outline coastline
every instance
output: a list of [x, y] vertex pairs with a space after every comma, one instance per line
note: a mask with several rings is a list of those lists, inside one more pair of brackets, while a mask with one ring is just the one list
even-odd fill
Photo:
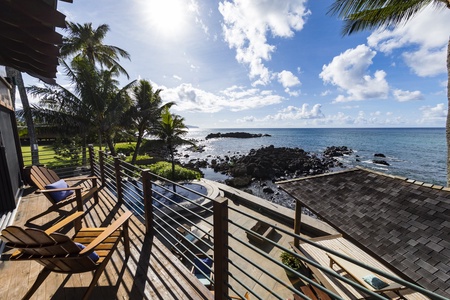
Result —
[[[446, 182], [445, 128], [426, 127], [416, 128], [333, 128], [329, 129], [317, 128], [312, 129], [290, 128], [286, 129], [280, 128], [236, 128], [204, 129], [200, 128], [190, 129], [187, 138], [194, 139], [197, 144], [201, 146], [201, 152], [193, 152], [185, 148], [179, 148], [178, 159], [183, 163], [197, 163], [203, 161], [207, 163], [201, 167], [206, 179], [223, 182], [229, 177], [220, 173], [215, 173], [211, 167], [211, 160], [231, 159], [233, 157], [240, 157], [249, 153], [251, 149], [258, 149], [272, 145], [279, 147], [298, 148], [303, 149], [309, 153], [319, 155], [326, 147], [335, 146], [346, 146], [354, 151], [353, 154], [335, 158], [346, 168], [359, 166], [388, 174], [404, 177], [444, 186]], [[282, 193], [271, 180], [253, 180], [247, 188], [241, 190], [247, 189], [257, 196], [278, 204], [291, 208], [290, 197]], [[206, 140], [206, 136], [211, 133], [223, 133], [241, 131], [252, 134], [271, 135], [248, 139], [226, 138], [214, 138]], [[376, 153], [381, 153], [385, 155], [384, 160], [390, 165], [375, 164], [373, 160]], [[274, 191], [273, 195], [262, 192], [264, 187], [269, 187]]]

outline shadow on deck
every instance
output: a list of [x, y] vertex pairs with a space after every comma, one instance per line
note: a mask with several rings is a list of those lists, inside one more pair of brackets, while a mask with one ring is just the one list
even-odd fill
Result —
[[[145, 226], [133, 215], [130, 220], [130, 241], [131, 255], [127, 259], [121, 242], [107, 266], [92, 294], [91, 299], [213, 299], [212, 293], [201, 284], [189, 271], [157, 238], [145, 233]], [[0, 262], [0, 295], [2, 299], [18, 299], [22, 298], [34, 282], [42, 267], [34, 261], [7, 261], [7, 252]], [[29, 220], [47, 210], [50, 204], [42, 195], [34, 193], [33, 188], [27, 188], [20, 204], [13, 225], [46, 229], [55, 223], [76, 210], [75, 205], [69, 204], [59, 211], [46, 213], [30, 222]], [[31, 298], [35, 299], [80, 299], [86, 290], [92, 278], [92, 273], [88, 272], [69, 276], [52, 272]], [[103, 188], [99, 193], [99, 203], [95, 204], [92, 198], [84, 203], [85, 216], [83, 220], [83, 227], [105, 227], [110, 224], [122, 214], [126, 209], [124, 205], [119, 205], [113, 195]], [[73, 230], [68, 230], [64, 233], [72, 234]]]

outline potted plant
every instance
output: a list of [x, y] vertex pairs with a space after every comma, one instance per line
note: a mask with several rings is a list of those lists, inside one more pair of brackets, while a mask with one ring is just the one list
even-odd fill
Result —
[[[300, 259], [289, 252], [283, 251], [280, 256], [281, 260], [282, 263], [291, 269], [297, 271], [297, 272], [301, 269], [302, 265], [302, 263]], [[288, 277], [294, 277], [297, 275], [288, 269], [285, 269], [286, 273]]]

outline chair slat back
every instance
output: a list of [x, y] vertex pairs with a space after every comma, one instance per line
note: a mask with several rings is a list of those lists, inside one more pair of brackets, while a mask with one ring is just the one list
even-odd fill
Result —
[[66, 235], [58, 233], [46, 234], [43, 230], [29, 228], [25, 229], [15, 226], [9, 226], [2, 231], [1, 239], [8, 243], [6, 245], [20, 249], [10, 257], [13, 259], [30, 259], [35, 260], [50, 270], [61, 272], [72, 273], [83, 272], [94, 269], [97, 265], [90, 259], [86, 256], [79, 256], [80, 248]]
[[59, 176], [52, 170], [39, 166], [32, 166], [30, 170], [30, 178], [36, 186], [40, 189], [45, 189], [45, 186], [60, 180]]

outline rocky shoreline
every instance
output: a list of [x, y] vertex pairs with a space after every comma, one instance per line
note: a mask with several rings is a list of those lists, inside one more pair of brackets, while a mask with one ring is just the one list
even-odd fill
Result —
[[[341, 157], [354, 155], [353, 150], [345, 146], [329, 146], [321, 153], [310, 153], [298, 148], [276, 147], [272, 145], [267, 147], [262, 147], [258, 149], [252, 149], [246, 154], [237, 153], [221, 156], [210, 156], [190, 159], [190, 152], [204, 153], [204, 145], [199, 144], [195, 147], [191, 147], [178, 154], [184, 161], [183, 166], [200, 171], [207, 169], [213, 170], [217, 173], [223, 175], [225, 179], [221, 182], [259, 197], [289, 208], [294, 208], [295, 204], [290, 196], [280, 189], [275, 183], [279, 181], [326, 173], [338, 169], [348, 167], [342, 163]], [[229, 133], [209, 133], [205, 139], [216, 138], [255, 138], [270, 135], [264, 134], [253, 134], [242, 132], [231, 132]], [[385, 155], [381, 153], [375, 153], [371, 163], [385, 166], [389, 166]], [[360, 157], [356, 154], [354, 158], [355, 162], [359, 162]]]
[[[336, 157], [353, 154], [352, 150], [344, 146], [339, 147], [335, 146], [329, 147], [320, 155], [315, 154], [311, 154], [299, 148], [275, 147], [272, 145], [267, 147], [263, 147], [259, 149], [252, 149], [248, 154], [244, 155], [236, 154], [236, 155], [220, 157], [210, 157], [203, 159], [193, 159], [182, 165], [192, 169], [210, 168], [217, 172], [228, 176], [229, 178], [225, 180], [226, 184], [245, 191], [259, 197], [287, 207], [293, 208], [294, 204], [291, 197], [278, 188], [275, 183], [278, 181], [325, 173], [335, 168], [345, 168], [342, 164]], [[184, 156], [189, 157], [186, 153]]]

